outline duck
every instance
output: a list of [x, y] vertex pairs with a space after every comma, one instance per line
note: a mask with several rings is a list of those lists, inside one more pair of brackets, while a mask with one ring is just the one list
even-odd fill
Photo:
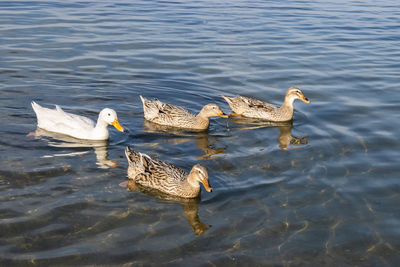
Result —
[[65, 112], [57, 105], [55, 105], [55, 109], [45, 108], [33, 101], [31, 104], [37, 118], [37, 126], [42, 129], [52, 132], [67, 135], [78, 139], [93, 140], [106, 140], [109, 138], [108, 125], [112, 125], [119, 131], [123, 132], [124, 128], [120, 124], [118, 120], [117, 114], [113, 109], [107, 108], [103, 109], [99, 114], [98, 119], [96, 124], [90, 119], [86, 117]]
[[207, 169], [203, 166], [199, 164], [194, 165], [189, 173], [178, 167], [167, 162], [152, 158], [146, 154], [134, 151], [131, 147], [127, 146], [125, 150], [125, 154], [129, 164], [127, 175], [129, 180], [128, 186], [132, 186], [136, 184], [157, 190], [170, 195], [183, 198], [195, 198], [199, 197], [201, 190], [200, 183], [202, 184], [207, 192], [212, 192], [213, 190], [209, 183], [209, 178]]
[[296, 87], [291, 87], [286, 91], [285, 98], [283, 104], [279, 107], [273, 105], [263, 101], [254, 98], [242, 96], [229, 97], [222, 95], [222, 96], [229, 105], [232, 110], [231, 116], [241, 116], [245, 117], [261, 119], [276, 122], [280, 122], [289, 121], [293, 119], [293, 112], [294, 114], [293, 104], [296, 99], [299, 99], [306, 103], [310, 103], [310, 101], [303, 93], [300, 88]]
[[143, 104], [144, 116], [145, 119], [154, 123], [166, 126], [195, 130], [207, 130], [209, 126], [209, 117], [219, 116], [225, 118], [229, 117], [220, 109], [218, 105], [214, 104], [208, 104], [203, 107], [200, 112], [196, 115], [183, 108], [179, 106], [164, 103], [156, 99], [152, 100], [145, 99], [143, 96], [139, 96]]

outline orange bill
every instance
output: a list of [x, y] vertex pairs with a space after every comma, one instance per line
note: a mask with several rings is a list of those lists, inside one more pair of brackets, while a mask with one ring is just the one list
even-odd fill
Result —
[[124, 129], [120, 124], [118, 120], [119, 119], [115, 119], [112, 123], [113, 126], [118, 130], [122, 132], [124, 132]]
[[228, 116], [224, 113], [222, 111], [217, 115], [224, 118], [228, 118]]
[[206, 190], [208, 192], [212, 192], [213, 190], [211, 186], [209, 184], [207, 179], [203, 179], [201, 182]]
[[306, 103], [310, 103], [310, 101], [307, 97], [303, 96], [305, 95], [303, 94], [300, 99], [304, 102]]
[[126, 181], [124, 182], [122, 182], [118, 185], [122, 187], [127, 187], [128, 186], [128, 182]]

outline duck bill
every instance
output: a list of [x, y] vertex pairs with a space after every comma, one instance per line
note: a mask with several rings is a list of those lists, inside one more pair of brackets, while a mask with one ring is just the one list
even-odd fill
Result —
[[119, 119], [115, 119], [112, 123], [113, 126], [119, 131], [124, 132], [124, 129], [120, 124], [118, 120]]
[[217, 115], [223, 118], [228, 118], [228, 116], [224, 113], [222, 111]]
[[307, 97], [306, 98], [303, 94], [301, 98], [300, 98], [303, 102], [308, 103], [310, 103], [310, 101]]
[[213, 190], [211, 186], [209, 185], [208, 180], [203, 179], [205, 180], [201, 181], [201, 182], [206, 190], [208, 192], [212, 192]]

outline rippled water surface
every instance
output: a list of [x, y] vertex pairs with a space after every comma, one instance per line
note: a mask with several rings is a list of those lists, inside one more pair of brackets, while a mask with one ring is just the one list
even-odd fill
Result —
[[[0, 265], [120, 265], [125, 264], [207, 266], [238, 265], [393, 266], [400, 261], [399, 187], [400, 83], [400, 6], [392, 1], [322, 1], [84, 1], [4, 1], [0, 2], [0, 158]], [[270, 125], [242, 119], [213, 118], [208, 133], [172, 132], [144, 122], [139, 95], [183, 106], [196, 113], [206, 104], [214, 102], [229, 114], [230, 108], [220, 96], [243, 94], [281, 105], [286, 88], [299, 86], [312, 103], [296, 102], [293, 124]], [[189, 171], [197, 162], [208, 168], [214, 192], [201, 191], [201, 200], [179, 201], [141, 190], [128, 190], [120, 185], [126, 178], [127, 162], [123, 151], [126, 145]], [[32, 99], [45, 106], [58, 104], [68, 111], [95, 119], [104, 106], [114, 108], [127, 132], [121, 133], [110, 127], [109, 142], [84, 142], [40, 131], [33, 136], [26, 134], [36, 131], [36, 118], [30, 104]]]

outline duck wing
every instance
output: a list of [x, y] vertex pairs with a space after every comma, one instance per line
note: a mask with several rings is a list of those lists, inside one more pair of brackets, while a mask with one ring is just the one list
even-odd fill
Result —
[[144, 154], [143, 155], [143, 165], [146, 172], [150, 173], [153, 177], [155, 179], [156, 179], [161, 182], [162, 181], [168, 183], [172, 183], [175, 181], [180, 181], [185, 180], [188, 174], [183, 170], [169, 163], [159, 160], [150, 158], [150, 157]]
[[159, 101], [158, 100], [157, 106], [159, 113], [164, 114], [169, 117], [177, 118], [182, 117], [190, 117], [195, 115], [193, 114], [187, 110], [179, 106], [174, 105], [170, 104], [162, 103]]
[[273, 105], [268, 103], [254, 98], [242, 96], [239, 96], [242, 101], [251, 109], [255, 109], [260, 110], [267, 112], [270, 112], [276, 109], [277, 108]]
[[69, 134], [73, 131], [80, 131], [91, 130], [95, 127], [95, 123], [91, 119], [78, 115], [68, 113], [62, 110], [62, 108], [56, 105], [55, 109], [51, 109], [43, 107], [32, 101], [32, 106], [36, 114], [38, 122], [38, 127], [42, 128], [46, 130]]
[[63, 114], [63, 119], [62, 123], [68, 125], [72, 128], [76, 129], [89, 128], [91, 129], [95, 127], [95, 125], [94, 121], [88, 118], [83, 116], [65, 112], [57, 105], [56, 104], [56, 108], [59, 113], [59, 114]]
[[144, 97], [140, 96], [143, 104], [144, 114], [145, 119], [155, 122], [161, 123], [165, 123], [169, 124], [170, 122], [180, 118], [191, 118], [196, 116], [185, 109], [181, 107], [169, 104], [164, 103], [156, 99], [152, 100], [145, 99]]

